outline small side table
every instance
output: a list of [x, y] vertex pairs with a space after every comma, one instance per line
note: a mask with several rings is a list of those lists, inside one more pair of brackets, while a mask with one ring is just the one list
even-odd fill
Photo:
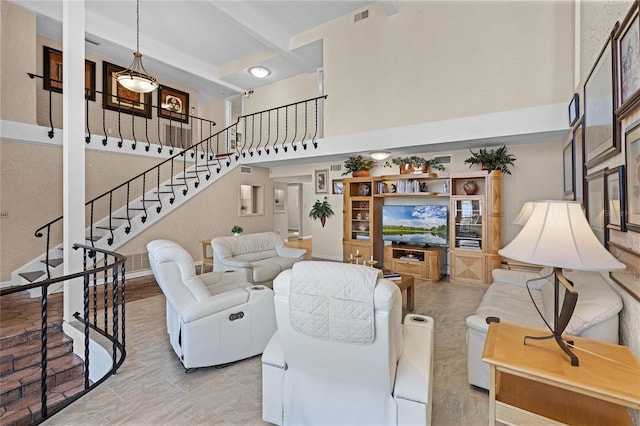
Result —
[[205, 265], [210, 266], [213, 271], [213, 254], [211, 251], [211, 256], [209, 256], [209, 249], [210, 247], [212, 251], [211, 244], [211, 240], [202, 240], [200, 241], [202, 248], [202, 259], [201, 274], [205, 272]]
[[407, 308], [410, 312], [414, 310], [414, 293], [415, 283], [414, 276], [407, 274], [400, 274], [401, 280], [394, 280], [394, 281], [401, 291], [401, 292], [406, 290], [407, 294]]
[[482, 359], [490, 365], [490, 398], [489, 423], [552, 425], [564, 424], [631, 425], [631, 420], [624, 406], [640, 410], [640, 364], [629, 348], [578, 337], [571, 337], [576, 348], [584, 349], [577, 351], [580, 362], [579, 367], [572, 367], [569, 360], [553, 340], [529, 341], [523, 345], [524, 336], [531, 335], [547, 336], [547, 331], [506, 323], [490, 323]]

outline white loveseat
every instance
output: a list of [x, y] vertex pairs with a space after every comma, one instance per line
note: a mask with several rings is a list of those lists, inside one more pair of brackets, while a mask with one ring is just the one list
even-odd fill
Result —
[[[489, 389], [489, 367], [481, 359], [488, 328], [486, 317], [496, 317], [503, 321], [538, 328], [547, 329], [533, 305], [525, 284], [528, 279], [537, 278], [547, 275], [551, 269], [545, 268], [539, 273], [497, 269], [492, 271], [494, 281], [485, 293], [474, 314], [466, 318], [468, 351], [468, 380], [470, 384], [486, 389]], [[574, 313], [566, 329], [564, 334], [589, 338], [609, 343], [618, 344], [618, 330], [619, 320], [618, 315], [622, 308], [622, 300], [601, 275], [596, 272], [566, 271], [565, 276], [573, 282], [578, 294], [578, 299]], [[550, 279], [538, 279], [530, 283], [533, 297], [549, 323], [553, 325], [554, 295], [553, 275]], [[561, 285], [561, 298], [564, 289]]]
[[272, 289], [248, 283], [240, 272], [213, 272], [196, 276], [193, 260], [187, 251], [174, 242], [167, 240], [153, 240], [147, 246], [151, 268], [155, 277], [166, 298], [166, 325], [171, 345], [186, 370], [196, 368], [224, 364], [247, 358], [262, 353], [266, 345], [276, 328]]
[[276, 276], [284, 270], [289, 269], [306, 254], [306, 250], [288, 247], [282, 239], [275, 232], [266, 232], [226, 237], [217, 237], [212, 240], [214, 271], [222, 271], [235, 270], [241, 272], [250, 283], [265, 285], [271, 287]]

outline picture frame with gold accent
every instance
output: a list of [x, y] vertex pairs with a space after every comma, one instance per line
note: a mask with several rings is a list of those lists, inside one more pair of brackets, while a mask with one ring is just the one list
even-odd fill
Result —
[[116, 73], [125, 70], [125, 68], [105, 61], [103, 61], [103, 108], [129, 114], [132, 114], [148, 118], [152, 117], [152, 93], [139, 93], [128, 89], [118, 83], [115, 76]]

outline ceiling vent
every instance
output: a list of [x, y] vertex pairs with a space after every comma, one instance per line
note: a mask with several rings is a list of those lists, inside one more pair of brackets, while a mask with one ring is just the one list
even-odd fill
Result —
[[252, 174], [252, 168], [248, 166], [240, 166], [240, 173], [245, 174]]
[[368, 18], [369, 14], [369, 10], [365, 10], [361, 12], [354, 15], [354, 22], [357, 22], [365, 19]]
[[342, 170], [342, 166], [339, 164], [335, 165], [331, 165], [330, 168], [331, 171], [340, 171]]

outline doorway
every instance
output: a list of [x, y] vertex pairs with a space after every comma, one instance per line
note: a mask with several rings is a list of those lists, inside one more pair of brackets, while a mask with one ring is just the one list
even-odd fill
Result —
[[287, 186], [287, 238], [289, 241], [301, 239], [303, 235], [302, 222], [302, 184], [298, 183], [289, 183]]

